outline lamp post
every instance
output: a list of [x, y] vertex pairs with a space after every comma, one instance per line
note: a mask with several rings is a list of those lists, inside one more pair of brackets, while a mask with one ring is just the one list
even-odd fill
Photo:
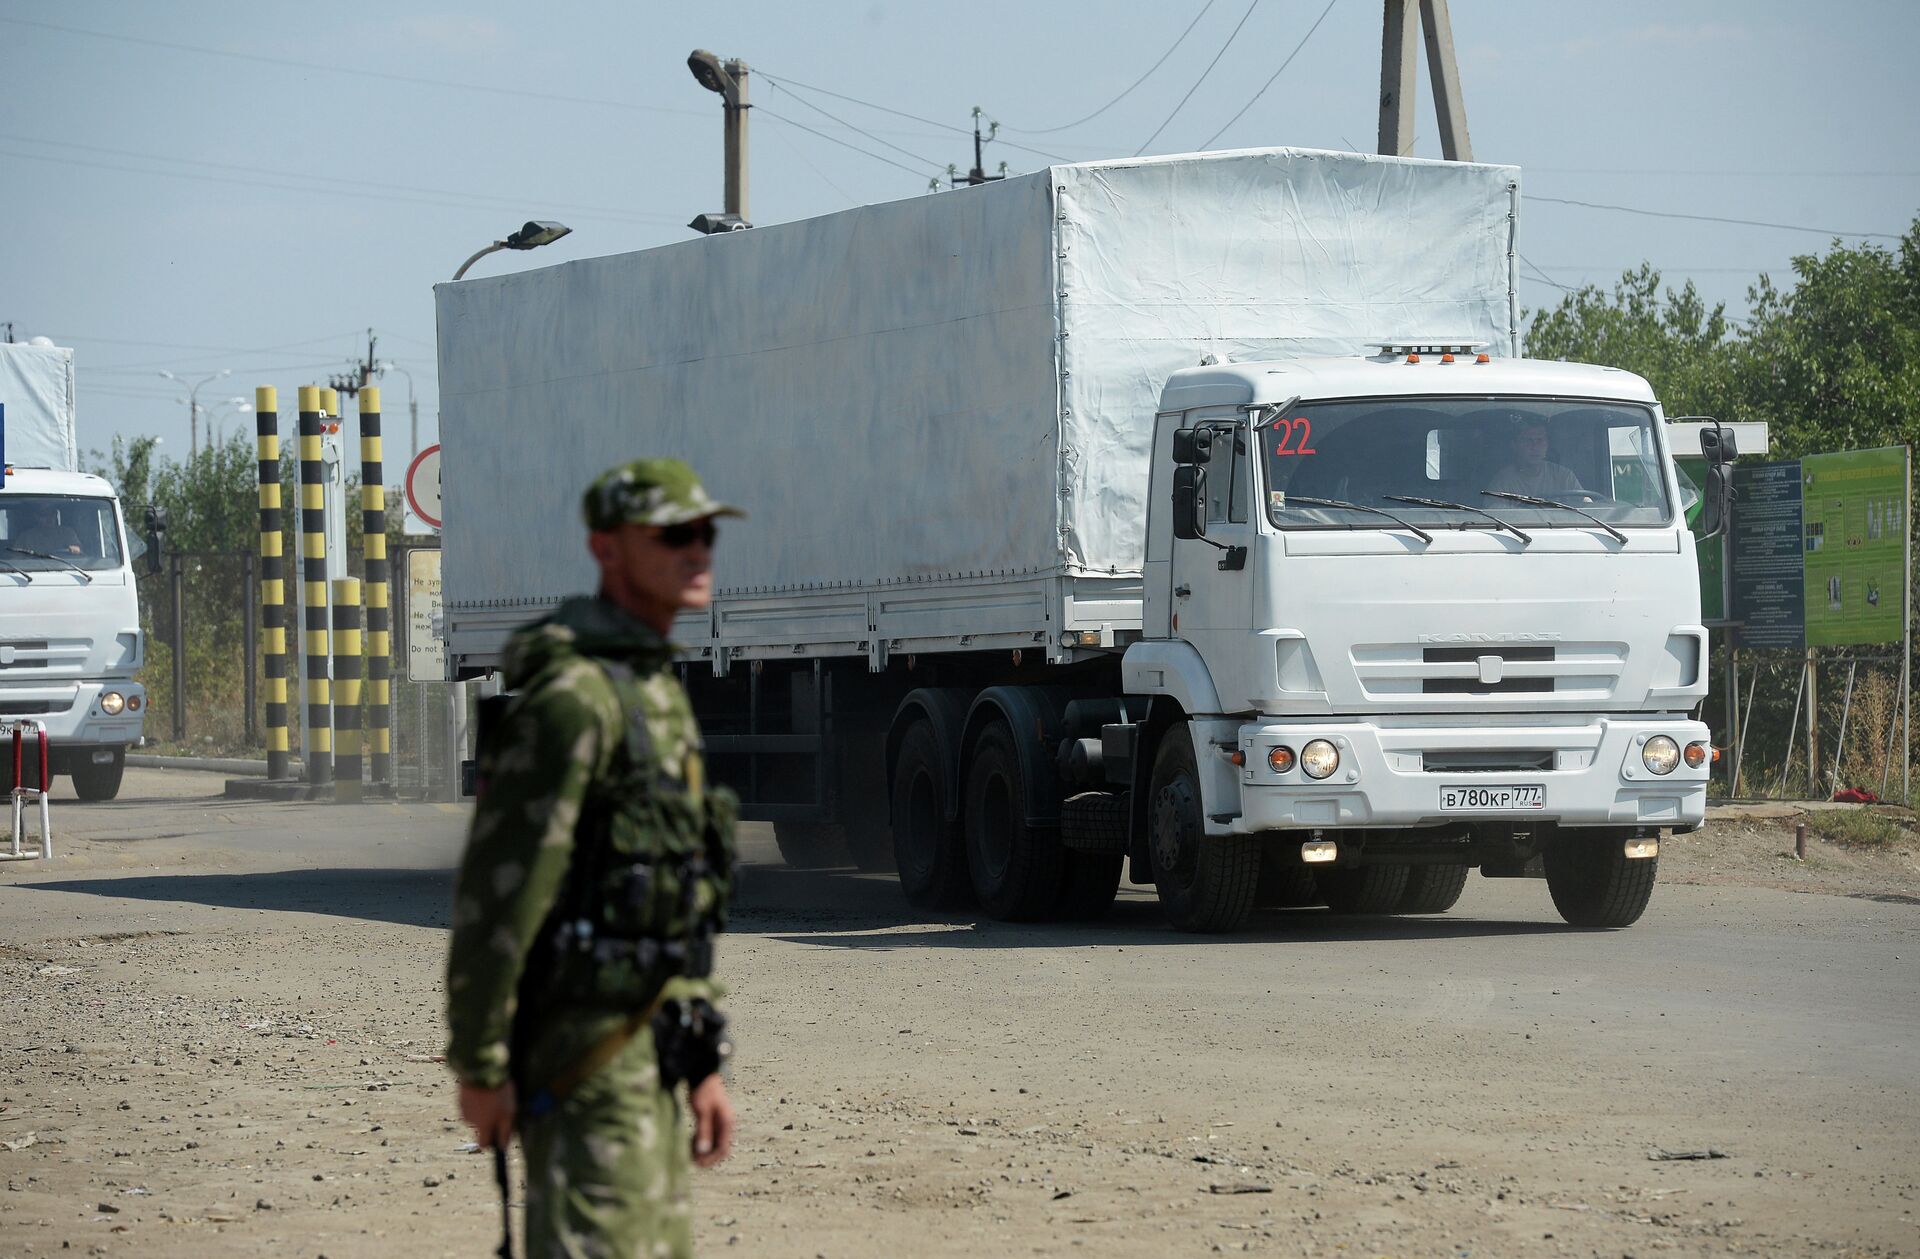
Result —
[[418, 412], [413, 378], [409, 370], [391, 360], [383, 360], [378, 365], [380, 371], [396, 370], [401, 372], [407, 379], [409, 390], [409, 399], [408, 403], [410, 423], [409, 468], [418, 454]]
[[[197, 400], [198, 389], [214, 381], [230, 375], [232, 369], [222, 369], [217, 372], [191, 385], [189, 389], [190, 425], [190, 458], [197, 456], [197, 446], [199, 411]], [[179, 383], [187, 383], [184, 379], [170, 371], [162, 370], [157, 374], [163, 378]]]
[[216, 424], [230, 414], [244, 415], [254, 410], [253, 404], [243, 397], [235, 396], [210, 405], [208, 409], [208, 424], [210, 449], [218, 450], [222, 439]]
[[528, 221], [520, 229], [501, 240], [497, 240], [473, 254], [454, 273], [453, 280], [458, 281], [474, 263], [484, 256], [501, 249], [530, 250], [553, 242], [570, 233], [571, 229], [560, 223], [548, 221]]
[[724, 212], [720, 215], [699, 214], [688, 226], [707, 234], [737, 230], [750, 226], [747, 217], [747, 115], [750, 108], [747, 98], [748, 64], [737, 58], [723, 62], [712, 52], [697, 48], [688, 56], [688, 66], [694, 78], [703, 87], [722, 96], [724, 115]]

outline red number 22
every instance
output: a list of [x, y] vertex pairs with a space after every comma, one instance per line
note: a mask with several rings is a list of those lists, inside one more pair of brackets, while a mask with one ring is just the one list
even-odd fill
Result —
[[[1312, 455], [1317, 452], [1308, 444], [1311, 434], [1311, 423], [1306, 417], [1278, 420], [1274, 426], [1278, 433], [1278, 440], [1272, 451], [1273, 456], [1291, 456]], [[1290, 440], [1295, 442], [1291, 449], [1288, 445]]]

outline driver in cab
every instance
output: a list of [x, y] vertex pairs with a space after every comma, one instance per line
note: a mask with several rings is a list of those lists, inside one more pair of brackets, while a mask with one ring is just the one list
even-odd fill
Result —
[[1541, 420], [1523, 419], [1513, 429], [1508, 462], [1495, 473], [1488, 489], [1551, 499], [1561, 499], [1568, 495], [1584, 495], [1588, 493], [1570, 469], [1547, 458], [1549, 445], [1547, 424]]
[[51, 504], [40, 502], [24, 502], [9, 511], [9, 547], [27, 553], [41, 553], [54, 556], [75, 556], [83, 554], [83, 547], [76, 531], [60, 523], [57, 511]]

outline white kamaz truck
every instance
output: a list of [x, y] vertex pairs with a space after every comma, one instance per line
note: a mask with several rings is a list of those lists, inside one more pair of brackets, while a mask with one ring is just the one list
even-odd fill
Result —
[[[150, 545], [130, 533], [115, 492], [109, 482], [78, 470], [72, 350], [45, 344], [0, 344], [0, 448], [5, 464], [0, 490], [0, 785], [13, 786], [12, 726], [27, 721], [43, 724], [49, 737], [51, 774], [69, 774], [80, 800], [110, 800], [120, 789], [127, 748], [141, 740], [146, 694], [135, 676], [145, 659], [133, 563]], [[37, 765], [29, 761], [24, 784], [36, 786]]]
[[468, 677], [493, 667], [508, 631], [593, 581], [575, 502], [603, 466], [647, 452], [687, 457], [717, 495], [753, 513], [722, 530], [712, 611], [682, 618], [676, 632], [716, 778], [734, 785], [792, 862], [895, 866], [908, 899], [1018, 919], [1097, 915], [1127, 873], [1188, 930], [1232, 930], [1257, 906], [1324, 903], [1344, 912], [1433, 913], [1452, 906], [1473, 867], [1494, 878], [1543, 873], [1556, 906], [1576, 926], [1625, 926], [1647, 905], [1662, 832], [1702, 823], [1711, 747], [1694, 713], [1708, 686], [1695, 561], [1658, 402], [1644, 379], [1609, 368], [1517, 360], [1516, 169], [1307, 151], [1261, 150], [1063, 166], [975, 188], [438, 289], [447, 621], [454, 667]]

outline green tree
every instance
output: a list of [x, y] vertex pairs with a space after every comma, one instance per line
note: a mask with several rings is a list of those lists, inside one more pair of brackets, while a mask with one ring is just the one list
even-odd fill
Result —
[[1563, 359], [1623, 368], [1647, 378], [1670, 416], [1709, 414], [1722, 419], [1743, 418], [1730, 413], [1736, 408], [1735, 343], [1723, 303], [1708, 307], [1690, 280], [1680, 290], [1662, 289], [1662, 276], [1646, 263], [1624, 274], [1608, 294], [1592, 284], [1564, 296], [1554, 308], [1534, 311], [1525, 336], [1525, 355], [1538, 359]]
[[1769, 420], [1775, 455], [1786, 459], [1813, 452], [1920, 443], [1920, 216], [1916, 218], [1894, 251], [1872, 244], [1849, 248], [1836, 242], [1827, 253], [1795, 256], [1792, 263], [1796, 283], [1783, 291], [1762, 275], [1750, 291], [1752, 321], [1736, 347], [1736, 377], [1746, 418]]

